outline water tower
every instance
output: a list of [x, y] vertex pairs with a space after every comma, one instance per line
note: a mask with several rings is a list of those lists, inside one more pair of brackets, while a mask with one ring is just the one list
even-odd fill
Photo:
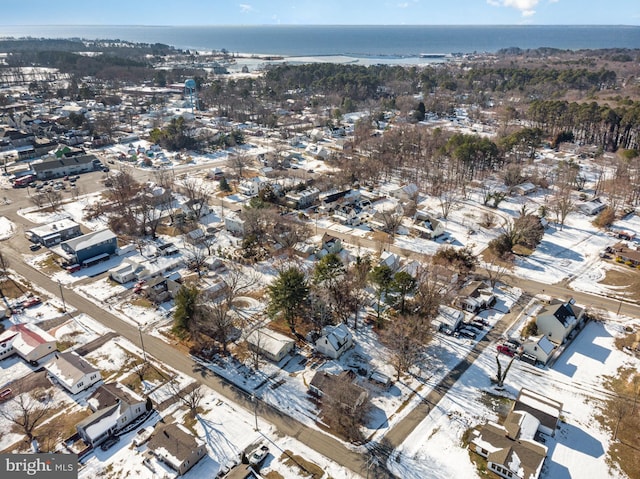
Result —
[[190, 105], [193, 115], [195, 106], [198, 101], [197, 96], [196, 83], [194, 79], [187, 79], [184, 86], [184, 90], [185, 100], [188, 96]]

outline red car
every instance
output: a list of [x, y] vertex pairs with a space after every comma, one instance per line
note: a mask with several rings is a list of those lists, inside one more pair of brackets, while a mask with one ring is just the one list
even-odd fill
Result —
[[499, 352], [508, 356], [512, 357], [516, 354], [515, 353], [512, 349], [507, 346], [503, 344], [499, 345], [497, 347], [498, 352]]
[[25, 308], [26, 308], [37, 305], [41, 303], [41, 299], [38, 297], [36, 296], [28, 298], [26, 301], [25, 300], [22, 306]]

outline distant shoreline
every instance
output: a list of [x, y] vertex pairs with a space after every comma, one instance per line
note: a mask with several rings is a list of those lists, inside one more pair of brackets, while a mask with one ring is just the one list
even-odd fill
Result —
[[43, 25], [39, 26], [11, 25], [0, 27], [1, 37], [67, 39], [71, 38], [92, 40], [109, 39], [150, 44], [161, 43], [185, 50], [243, 52], [243, 54], [277, 57], [304, 57], [351, 56], [361, 59], [374, 58], [384, 61], [392, 57], [396, 60], [417, 57], [423, 54], [463, 54], [494, 53], [505, 48], [519, 48], [525, 50], [541, 48], [553, 48], [561, 50], [592, 50], [622, 48], [629, 49], [640, 49], [640, 26], [608, 25], [470, 25], [464, 26], [420, 25], [359, 25], [353, 26], [339, 25], [181, 26], [121, 26]]

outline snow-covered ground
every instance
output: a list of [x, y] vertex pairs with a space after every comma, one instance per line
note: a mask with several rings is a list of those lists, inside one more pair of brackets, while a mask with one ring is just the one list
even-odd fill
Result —
[[[624, 333], [622, 324], [613, 322], [604, 324], [592, 322], [587, 325], [551, 368], [542, 369], [519, 361], [514, 362], [505, 383], [507, 395], [514, 400], [520, 388], [528, 388], [563, 404], [562, 423], [554, 438], [547, 438], [548, 458], [541, 478], [546, 479], [577, 477], [618, 478], [623, 476], [610, 469], [606, 457], [610, 439], [610, 432], [602, 429], [595, 417], [607, 396], [603, 386], [603, 376], [617, 376], [618, 367], [640, 367], [640, 361], [616, 349], [614, 343], [615, 338]], [[488, 403], [486, 394], [497, 394], [490, 384], [490, 377], [495, 375], [495, 345], [485, 350], [419, 426], [407, 437], [396, 453], [399, 460], [392, 459], [387, 464], [399, 477], [421, 479], [459, 477], [479, 477], [470, 460], [468, 451], [460, 447], [462, 436], [467, 429], [489, 420], [496, 421], [499, 417]]]
[[11, 237], [15, 234], [16, 229], [15, 224], [5, 217], [0, 215], [0, 241], [5, 240]]

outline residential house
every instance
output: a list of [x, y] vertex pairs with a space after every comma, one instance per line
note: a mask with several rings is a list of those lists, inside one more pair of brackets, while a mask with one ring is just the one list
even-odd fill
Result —
[[156, 247], [156, 251], [159, 256], [170, 256], [175, 255], [180, 253], [180, 250], [172, 243], [163, 243], [165, 244], [161, 244]]
[[513, 192], [519, 195], [524, 196], [531, 194], [535, 192], [537, 188], [533, 183], [529, 182], [524, 182], [513, 187]]
[[411, 183], [404, 185], [400, 186], [389, 191], [390, 196], [399, 200], [403, 202], [415, 199], [417, 197], [419, 190], [416, 184]]
[[113, 280], [121, 284], [127, 283], [136, 279], [136, 270], [137, 266], [132, 263], [125, 260], [122, 264], [115, 268], [109, 270], [109, 277]]
[[[228, 283], [224, 280], [222, 276], [215, 274], [204, 279], [203, 281], [205, 284], [203, 291], [209, 301], [215, 301], [226, 296], [230, 290]], [[210, 268], [211, 269], [217, 269], [221, 271], [223, 267], [226, 271], [226, 267], [222, 261], [219, 259], [218, 267]]]
[[93, 155], [78, 155], [70, 157], [62, 156], [59, 158], [32, 163], [31, 167], [38, 180], [47, 180], [53, 178], [94, 171], [97, 158]]
[[435, 218], [435, 216], [424, 210], [418, 210], [414, 217], [414, 222], [411, 228], [412, 231], [420, 237], [432, 240], [444, 234], [445, 232], [445, 223]]
[[269, 183], [269, 178], [258, 176], [245, 180], [240, 183], [238, 187], [238, 192], [246, 196], [252, 197], [258, 195], [260, 191], [266, 187]]
[[337, 359], [347, 350], [353, 346], [353, 337], [349, 329], [343, 322], [338, 325], [333, 325], [324, 327], [321, 336], [315, 342], [315, 349], [322, 354], [333, 359]]
[[326, 252], [322, 256], [329, 254], [338, 254], [343, 248], [340, 239], [331, 235], [327, 233], [324, 233], [321, 238], [319, 248], [320, 246], [320, 250]]
[[185, 215], [194, 217], [195, 218], [201, 218], [210, 214], [211, 212], [210, 208], [205, 199], [201, 199], [195, 198], [196, 199], [191, 199], [181, 204], [180, 203], [180, 208]]
[[206, 240], [206, 236], [204, 232], [201, 228], [197, 228], [188, 232], [184, 236], [185, 241], [190, 244], [194, 245], [202, 243]]
[[536, 358], [536, 360], [546, 365], [555, 350], [556, 346], [548, 339], [546, 335], [538, 335], [540, 336], [529, 337], [522, 345], [522, 352], [530, 355]]
[[452, 307], [444, 305], [440, 305], [438, 309], [438, 314], [431, 324], [436, 330], [448, 333], [450, 334], [457, 330], [464, 319], [464, 314], [462, 311]]
[[620, 242], [611, 247], [612, 253], [616, 255], [616, 260], [636, 267], [640, 265], [640, 251], [627, 247], [624, 243]]
[[314, 128], [308, 132], [308, 135], [309, 139], [316, 142], [321, 140], [325, 137], [325, 133], [322, 129], [316, 128]]
[[181, 286], [179, 283], [171, 279], [161, 276], [156, 276], [148, 281], [145, 285], [143, 289], [148, 299], [154, 303], [157, 304], [167, 301], [170, 299], [174, 298]]
[[607, 207], [606, 203], [602, 202], [600, 198], [595, 198], [593, 200], [579, 204], [578, 209], [585, 214], [590, 216], [597, 215]]
[[54, 222], [30, 229], [25, 234], [31, 242], [41, 244], [46, 247], [49, 247], [58, 244], [63, 241], [83, 235], [79, 224], [70, 219], [63, 219]]
[[309, 393], [320, 399], [327, 397], [331, 399], [333, 394], [339, 392], [341, 396], [336, 398], [346, 410], [355, 410], [366, 402], [368, 398], [368, 391], [355, 383], [356, 376], [354, 372], [349, 370], [345, 370], [338, 374], [332, 374], [326, 371], [317, 371], [309, 384]]
[[490, 286], [482, 281], [471, 281], [459, 291], [456, 301], [459, 307], [466, 311], [474, 313], [492, 306], [495, 302], [496, 298]]
[[530, 427], [531, 417], [522, 415], [522, 424], [526, 427], [522, 430], [523, 436], [512, 437], [507, 427], [489, 421], [478, 430], [474, 430], [469, 446], [473, 451], [486, 458], [488, 469], [506, 479], [538, 479], [542, 469], [548, 451], [547, 447], [530, 439], [531, 431], [535, 424]]
[[80, 356], [72, 351], [65, 351], [67, 352], [55, 353], [53, 358], [45, 366], [49, 376], [53, 378], [68, 391], [72, 394], [76, 394], [86, 389], [101, 380], [101, 372]]
[[550, 398], [544, 396], [530, 389], [522, 388], [512, 408], [513, 412], [523, 411], [533, 415], [539, 422], [538, 431], [549, 436], [554, 436], [559, 423], [563, 408], [563, 404]]
[[568, 302], [563, 302], [556, 300], [541, 309], [536, 316], [536, 324], [538, 328], [538, 332], [548, 337], [548, 339], [557, 345], [564, 343], [568, 337], [575, 328], [583, 323], [584, 309], [575, 306], [573, 299]]
[[210, 169], [207, 173], [207, 178], [215, 180], [221, 180], [225, 175], [224, 171], [221, 168], [218, 167]]
[[378, 265], [382, 266], [384, 265], [390, 268], [394, 272], [398, 271], [400, 267], [400, 261], [401, 259], [399, 255], [388, 251], [383, 251], [380, 256], [380, 260]]
[[558, 402], [527, 389], [522, 389], [503, 425], [490, 422], [473, 431], [469, 447], [474, 451], [487, 459], [487, 467], [498, 475], [507, 479], [537, 479], [540, 475], [548, 450], [539, 434], [554, 435], [562, 409], [562, 404]]
[[180, 425], [175, 423], [167, 424], [158, 423], [147, 444], [148, 450], [160, 460], [176, 471], [179, 475], [183, 475], [195, 465], [200, 460], [207, 455], [205, 444]]
[[349, 188], [344, 189], [334, 189], [321, 193], [318, 198], [320, 203], [319, 211], [326, 213], [331, 212], [338, 208], [345, 206], [352, 206], [358, 203], [361, 196], [360, 190], [353, 190]]
[[67, 261], [71, 264], [79, 264], [85, 266], [89, 266], [98, 262], [106, 259], [115, 253], [117, 248], [117, 238], [115, 234], [108, 229], [104, 229], [91, 233], [87, 234], [65, 241], [60, 244], [62, 251], [68, 255]]
[[318, 201], [320, 191], [316, 188], [308, 188], [299, 192], [290, 192], [285, 195], [285, 201], [287, 205], [292, 208], [299, 209], [305, 209], [312, 205], [317, 199]]
[[86, 418], [76, 425], [76, 430], [84, 442], [95, 447], [115, 433], [121, 430], [152, 409], [152, 403], [148, 400], [144, 400], [131, 391], [126, 389], [117, 383], [102, 384], [95, 390], [87, 400], [89, 407], [93, 410], [93, 414]]
[[226, 215], [224, 219], [225, 223], [225, 227], [227, 231], [236, 236], [244, 237], [244, 230], [245, 220], [235, 215], [234, 216]]
[[337, 222], [344, 225], [350, 225], [357, 226], [361, 223], [361, 219], [359, 213], [355, 209], [348, 206], [344, 206], [335, 210], [332, 216], [332, 219]]
[[0, 334], [0, 360], [16, 354], [29, 363], [35, 364], [46, 356], [57, 350], [57, 346], [56, 339], [48, 333], [35, 325], [30, 323], [20, 323], [13, 325]]
[[289, 337], [282, 334], [266, 328], [259, 328], [254, 330], [245, 338], [250, 348], [258, 352], [273, 362], [278, 362], [284, 358], [288, 353], [292, 351], [295, 345], [295, 341]]

